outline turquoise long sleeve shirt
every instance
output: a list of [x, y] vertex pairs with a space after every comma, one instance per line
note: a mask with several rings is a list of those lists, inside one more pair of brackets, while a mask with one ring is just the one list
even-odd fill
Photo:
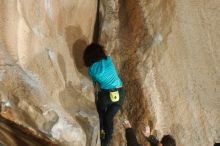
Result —
[[122, 82], [118, 76], [118, 74], [110, 56], [108, 56], [107, 59], [103, 59], [97, 62], [96, 62], [89, 67], [88, 72], [89, 76], [93, 79], [92, 80], [99, 83], [101, 89], [113, 89], [119, 87], [121, 87], [123, 85]]

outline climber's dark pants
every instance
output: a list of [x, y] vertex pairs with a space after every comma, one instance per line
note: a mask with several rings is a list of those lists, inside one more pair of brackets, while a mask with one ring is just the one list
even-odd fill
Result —
[[118, 89], [119, 93], [119, 97], [120, 95], [119, 101], [116, 102], [112, 102], [109, 95], [110, 90], [104, 90], [102, 89], [98, 94], [98, 99], [96, 104], [98, 113], [99, 113], [100, 125], [100, 129], [105, 131], [105, 140], [104, 138], [105, 143], [110, 143], [108, 142], [112, 139], [113, 127], [113, 119], [115, 115], [119, 110], [121, 106], [123, 103], [125, 95], [125, 92], [123, 88], [120, 88]]

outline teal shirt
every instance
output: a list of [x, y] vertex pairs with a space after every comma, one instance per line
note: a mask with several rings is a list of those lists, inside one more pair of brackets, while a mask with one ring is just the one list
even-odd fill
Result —
[[103, 59], [97, 62], [96, 62], [89, 67], [88, 72], [89, 76], [93, 79], [92, 80], [99, 83], [101, 89], [111, 89], [116, 88], [122, 86], [122, 82], [118, 76], [117, 72], [110, 56], [108, 56], [107, 59]]

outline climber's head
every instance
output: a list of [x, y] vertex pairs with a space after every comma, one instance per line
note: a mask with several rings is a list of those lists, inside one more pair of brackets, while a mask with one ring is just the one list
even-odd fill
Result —
[[174, 138], [170, 135], [164, 135], [161, 140], [160, 144], [162, 145], [160, 146], [176, 146], [176, 143]]
[[103, 46], [96, 43], [92, 43], [86, 47], [84, 51], [83, 58], [85, 66], [89, 67], [94, 63], [102, 59], [106, 59], [107, 57], [107, 55], [106, 54]]

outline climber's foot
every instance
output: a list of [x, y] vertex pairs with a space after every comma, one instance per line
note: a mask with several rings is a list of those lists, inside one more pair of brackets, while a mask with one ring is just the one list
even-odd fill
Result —
[[102, 129], [100, 132], [100, 139], [103, 140], [105, 139], [105, 131]]

